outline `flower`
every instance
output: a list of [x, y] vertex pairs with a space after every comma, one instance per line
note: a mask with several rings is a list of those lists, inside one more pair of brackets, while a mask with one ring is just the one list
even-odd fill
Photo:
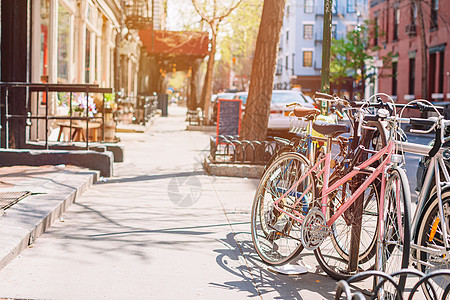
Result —
[[82, 113], [86, 113], [86, 109], [88, 109], [89, 115], [91, 117], [95, 114], [97, 113], [96, 106], [93, 97], [89, 96], [87, 97], [81, 94], [79, 95], [74, 95], [72, 102], [72, 107], [74, 111]]

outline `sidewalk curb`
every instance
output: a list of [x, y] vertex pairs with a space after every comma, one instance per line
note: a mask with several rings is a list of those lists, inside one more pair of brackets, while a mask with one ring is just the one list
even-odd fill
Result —
[[264, 166], [260, 165], [237, 164], [223, 163], [222, 164], [218, 163], [212, 163], [208, 157], [205, 157], [203, 164], [203, 166], [208, 175], [223, 176], [230, 177], [253, 178], [260, 179], [264, 171]]
[[199, 131], [212, 132], [216, 132], [216, 126], [197, 125], [187, 125], [186, 130], [189, 131]]
[[[63, 173], [51, 179], [49, 185], [57, 186], [58, 192], [54, 193], [31, 195], [27, 197], [6, 211], [4, 215], [0, 218], [0, 250], [0, 270], [2, 269], [18, 255], [23, 250], [29, 246], [50, 227], [52, 223], [60, 217], [72, 203], [93, 184], [97, 181], [99, 175], [99, 171], [83, 170], [75, 174], [71, 174]], [[69, 177], [71, 186], [65, 182]], [[56, 179], [64, 179], [59, 181]]]

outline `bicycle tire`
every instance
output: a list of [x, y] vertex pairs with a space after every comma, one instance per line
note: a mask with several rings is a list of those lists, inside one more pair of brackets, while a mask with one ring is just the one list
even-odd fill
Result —
[[[378, 217], [378, 206], [380, 197], [381, 181], [381, 176], [374, 180], [368, 188], [335, 222], [330, 228], [332, 233], [315, 252], [316, 258], [322, 268], [328, 275], [337, 280], [344, 280], [359, 272], [373, 268], [375, 263]], [[387, 145], [386, 137], [383, 125], [379, 122], [375, 121], [367, 122], [367, 127], [375, 128], [377, 130], [364, 129], [358, 143], [366, 149], [378, 151]], [[327, 211], [327, 219], [329, 219], [340, 206], [343, 202], [339, 198], [339, 194], [354, 193], [361, 183], [368, 175], [359, 174], [356, 178], [343, 185], [330, 196]], [[357, 165], [368, 159], [371, 154], [368, 152], [364, 152], [343, 172], [334, 174], [335, 178], [330, 178], [330, 186], [355, 165]], [[371, 166], [376, 168], [382, 160], [381, 158]], [[357, 256], [357, 260], [349, 258]], [[349, 185], [353, 186], [351, 189]], [[360, 236], [364, 233], [363, 237]]]
[[[361, 245], [359, 249], [358, 262], [358, 272], [353, 272], [349, 271], [349, 253], [352, 240], [352, 226], [351, 222], [352, 216], [347, 209], [330, 227], [330, 234], [318, 248], [314, 252], [317, 260], [322, 269], [330, 276], [337, 280], [344, 280], [349, 278], [359, 272], [373, 268], [375, 261], [378, 219], [379, 188], [375, 187], [372, 183], [364, 193], [363, 217], [362, 218], [364, 227], [361, 231], [365, 233], [362, 239], [360, 238]], [[327, 208], [327, 219], [330, 218], [345, 200], [342, 200], [342, 193], [351, 193], [346, 184], [333, 192], [329, 197], [329, 204]], [[330, 183], [332, 184], [338, 179], [335, 179]]]
[[[264, 174], [258, 186], [252, 206], [251, 225], [252, 240], [257, 253], [264, 263], [271, 265], [281, 265], [285, 264], [291, 260], [303, 250], [303, 246], [301, 242], [300, 224], [294, 219], [285, 214], [280, 212], [273, 207], [273, 203], [289, 190], [291, 186], [300, 179], [301, 175], [305, 174], [311, 167], [308, 160], [298, 153], [285, 153], [276, 159]], [[311, 172], [298, 185], [293, 191], [287, 194], [280, 206], [288, 212], [294, 214], [299, 212], [306, 216], [310, 203], [312, 203], [315, 196], [315, 181]], [[310, 191], [301, 198], [301, 206], [293, 207], [296, 201], [310, 184], [312, 184]]]
[[[433, 226], [439, 213], [438, 203], [439, 203], [436, 192], [434, 193], [429, 200], [429, 204], [423, 212], [419, 220], [421, 220], [417, 228], [418, 228], [417, 242], [421, 247], [432, 248], [442, 247], [443, 243], [442, 228], [440, 223], [437, 223], [437, 227], [435, 228], [435, 232], [430, 242], [430, 234], [433, 230]], [[443, 268], [448, 269], [450, 268], [450, 263], [444, 264], [446, 263], [441, 264], [430, 261], [431, 255], [427, 252], [418, 250], [417, 257], [419, 258], [418, 269], [426, 274]], [[435, 288], [438, 298], [442, 297], [446, 287], [450, 282], [450, 276], [444, 276], [442, 277], [436, 277], [431, 280], [434, 288]], [[448, 228], [450, 221], [450, 190], [447, 189], [442, 191], [442, 202], [445, 211], [448, 211], [446, 222]], [[434, 299], [434, 296], [427, 285], [422, 285], [422, 289], [427, 299]], [[420, 263], [420, 261], [424, 261], [435, 266], [433, 267]]]
[[[377, 257], [379, 263], [378, 267], [380, 271], [391, 274], [409, 266], [410, 245], [410, 206], [411, 200], [408, 180], [405, 171], [397, 166], [388, 171], [388, 178], [386, 184], [383, 215], [384, 215], [384, 233], [381, 237], [380, 252], [381, 257]], [[387, 287], [383, 290], [384, 294], [384, 299], [397, 299], [395, 289]], [[399, 289], [404, 290], [406, 282], [406, 275], [401, 275], [396, 278]], [[400, 229], [398, 220], [399, 214], [401, 218]], [[396, 198], [396, 195], [400, 195], [399, 199]]]

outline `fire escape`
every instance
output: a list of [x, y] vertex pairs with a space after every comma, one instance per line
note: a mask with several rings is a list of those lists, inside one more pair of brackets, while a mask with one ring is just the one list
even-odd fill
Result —
[[149, 4], [150, 0], [125, 0], [124, 3], [125, 25], [130, 29], [134, 29], [139, 30], [148, 29], [152, 27], [153, 18], [152, 17], [152, 4], [154, 3]]

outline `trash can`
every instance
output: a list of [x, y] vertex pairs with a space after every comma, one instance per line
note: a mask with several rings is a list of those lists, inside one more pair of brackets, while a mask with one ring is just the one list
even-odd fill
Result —
[[162, 117], [167, 117], [168, 115], [168, 94], [159, 94], [157, 97], [158, 104], [158, 108], [159, 110], [160, 108]]

